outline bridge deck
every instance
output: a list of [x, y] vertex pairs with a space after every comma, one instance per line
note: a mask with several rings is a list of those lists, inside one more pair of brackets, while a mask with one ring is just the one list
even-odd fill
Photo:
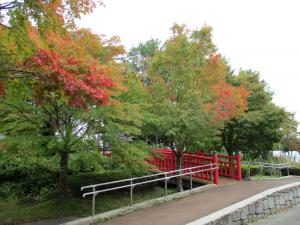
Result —
[[219, 185], [217, 188], [200, 193], [194, 194], [188, 197], [157, 206], [148, 208], [120, 217], [114, 218], [102, 225], [138, 225], [142, 224], [147, 225], [180, 225], [188, 223], [216, 211], [231, 205], [268, 189], [286, 184], [300, 181], [300, 178], [296, 177], [291, 177], [285, 179], [277, 180], [251, 181], [234, 182], [236, 183], [225, 185]]

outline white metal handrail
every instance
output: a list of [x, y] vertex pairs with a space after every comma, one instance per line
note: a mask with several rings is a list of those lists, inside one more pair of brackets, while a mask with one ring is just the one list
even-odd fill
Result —
[[[286, 169], [287, 171], [287, 176], [289, 176], [289, 170], [291, 166], [289, 165], [291, 164], [281, 164], [271, 163], [255, 162], [244, 161], [243, 164], [249, 165], [248, 166], [248, 175], [250, 178], [251, 174], [250, 165], [252, 165], [259, 166], [260, 170], [259, 172], [261, 177], [262, 173], [262, 168], [278, 169], [280, 174], [280, 176], [282, 176], [282, 172], [281, 169]], [[272, 169], [271, 171], [271, 177], [272, 175]]]
[[[122, 189], [126, 188], [130, 188], [130, 206], [132, 206], [133, 200], [133, 189], [134, 187], [139, 185], [146, 184], [159, 181], [165, 181], [165, 195], [166, 197], [168, 193], [167, 190], [168, 186], [167, 183], [169, 179], [177, 177], [189, 175], [190, 177], [190, 189], [192, 189], [192, 175], [196, 173], [201, 173], [206, 171], [213, 171], [218, 168], [216, 164], [212, 163], [213, 164], [209, 164], [181, 169], [154, 174], [145, 176], [137, 177], [109, 182], [104, 183], [85, 186], [81, 187], [81, 191], [88, 188], [92, 188], [92, 191], [84, 193], [83, 196], [84, 197], [92, 195], [92, 215], [95, 215], [95, 199], [98, 194], [110, 191]], [[117, 186], [116, 187], [108, 188], [100, 190], [96, 190], [96, 188], [102, 186], [106, 185], [122, 183], [126, 182], [126, 181], [130, 182], [129, 184]], [[145, 181], [133, 183], [135, 182], [132, 182], [141, 179], [156, 177], [158, 177], [159, 176], [163, 176], [163, 177]], [[213, 173], [211, 172], [211, 182], [213, 178]]]
[[255, 162], [243, 161], [243, 164], [250, 165], [256, 165], [268, 168], [288, 168], [291, 166], [288, 164], [281, 164], [271, 163]]
[[137, 177], [124, 179], [110, 182], [102, 183], [91, 185], [81, 187], [81, 191], [88, 188], [95, 188], [106, 185], [121, 183], [128, 181], [132, 181], [146, 178], [154, 177], [167, 174], [167, 175], [170, 174], [185, 170], [201, 168], [207, 166], [211, 164], [207, 164], [205, 165], [204, 165], [192, 167], [180, 169], [175, 170], [171, 171], [164, 172], [148, 175]]

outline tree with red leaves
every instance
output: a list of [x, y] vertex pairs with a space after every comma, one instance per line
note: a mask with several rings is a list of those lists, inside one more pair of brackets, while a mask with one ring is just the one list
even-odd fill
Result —
[[[153, 113], [153, 118], [148, 120], [144, 129], [150, 137], [159, 141], [159, 143], [170, 148], [176, 156], [176, 169], [181, 169], [182, 163], [182, 158], [184, 153], [204, 149], [217, 143], [219, 130], [222, 126], [224, 121], [231, 118], [239, 113], [243, 113], [247, 105], [247, 93], [245, 89], [241, 87], [235, 87], [225, 82], [225, 77], [227, 68], [226, 64], [220, 55], [216, 53], [216, 48], [212, 41], [212, 31], [211, 27], [205, 26], [198, 30], [189, 31], [184, 25], [175, 24], [172, 28], [173, 34], [155, 54], [151, 59], [149, 71], [146, 72], [150, 80], [148, 89], [152, 97], [149, 111]], [[182, 179], [178, 178], [177, 183], [178, 189], [182, 191]]]
[[36, 54], [28, 58], [24, 63], [24, 67], [34, 72], [36, 79], [35, 87], [36, 93], [35, 92], [36, 103], [41, 105], [47, 101], [48, 95], [49, 92], [57, 94], [64, 93], [67, 103], [70, 107], [87, 108], [88, 104], [103, 105], [107, 105], [108, 99], [108, 94], [105, 89], [113, 86], [112, 80], [108, 77], [104, 67], [94, 62], [89, 62], [85, 63], [72, 57], [64, 58], [59, 54], [49, 50], [39, 49]]
[[248, 102], [247, 101], [247, 97], [249, 96], [249, 92], [247, 90], [244, 86], [236, 87], [233, 86], [227, 83], [224, 83], [226, 82], [222, 80], [217, 84], [212, 87], [212, 90], [214, 94], [214, 100], [213, 102], [208, 104], [208, 108], [216, 114], [215, 118], [216, 122], [220, 122], [231, 119], [238, 116], [239, 115], [243, 114], [247, 107]]
[[[98, 63], [91, 61], [83, 61], [79, 60], [74, 57], [65, 57], [56, 52], [50, 50], [38, 49], [36, 53], [25, 60], [23, 64], [23, 69], [27, 71], [31, 71], [33, 75], [30, 79], [16, 79], [8, 82], [6, 89], [7, 91], [1, 100], [1, 106], [6, 106], [3, 110], [9, 115], [14, 115], [19, 118], [14, 126], [18, 126], [25, 123], [37, 132], [33, 132], [35, 135], [40, 133], [41, 137], [44, 136], [48, 137], [47, 148], [53, 151], [60, 156], [60, 172], [59, 181], [61, 197], [64, 198], [67, 196], [67, 180], [69, 156], [74, 150], [75, 146], [86, 137], [94, 126], [101, 126], [101, 120], [98, 119], [96, 111], [101, 107], [109, 104], [109, 96], [108, 89], [112, 88], [114, 84], [108, 75], [107, 69]], [[13, 135], [16, 131], [13, 129], [10, 134]]]

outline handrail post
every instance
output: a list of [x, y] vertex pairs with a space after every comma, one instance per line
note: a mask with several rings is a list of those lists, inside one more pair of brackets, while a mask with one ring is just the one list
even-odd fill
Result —
[[[261, 179], [262, 176], [263, 166], [259, 166], [259, 173]], [[272, 177], [272, 167], [270, 167], [271, 169], [270, 168], [271, 174]]]
[[214, 172], [213, 170], [214, 176], [214, 184], [218, 185], [219, 183], [218, 167], [218, 155], [216, 154], [214, 154], [213, 159], [213, 163], [215, 164], [214, 167]]
[[165, 196], [167, 196], [167, 185], [168, 187], [167, 183], [168, 179], [167, 181], [167, 173], [165, 173]]
[[240, 181], [242, 180], [242, 174], [241, 161], [241, 157], [239, 153], [237, 156], [237, 180]]
[[[95, 199], [97, 194], [93, 193], [92, 202], [92, 216], [96, 215], [95, 214]], [[95, 192], [95, 187], [93, 187], [93, 192]]]
[[133, 202], [133, 182], [131, 178], [130, 182], [130, 186], [131, 184], [130, 189], [130, 206], [132, 206]]
[[214, 181], [214, 175], [213, 166], [214, 165], [210, 164], [210, 171], [211, 177], [210, 175], [211, 179], [210, 178], [212, 184]]
[[191, 168], [189, 169], [190, 173], [190, 189], [192, 190], [193, 189], [192, 184], [192, 172]]
[[248, 174], [250, 180], [251, 174], [250, 162], [248, 160]]

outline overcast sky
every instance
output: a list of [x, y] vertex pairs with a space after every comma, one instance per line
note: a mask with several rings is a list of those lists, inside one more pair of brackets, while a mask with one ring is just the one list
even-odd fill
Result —
[[227, 58], [234, 69], [251, 69], [259, 71], [262, 77], [269, 85], [274, 93], [274, 102], [292, 112], [296, 112], [296, 118], [300, 122], [300, 59], [299, 55], [300, 49], [300, 0], [294, 0], [180, 0], [104, 0], [106, 6], [96, 9], [94, 13], [84, 17], [78, 24], [82, 27], [91, 28], [94, 33], [110, 36], [118, 35], [127, 49], [151, 38], [157, 38], [163, 41], [170, 36], [170, 28], [174, 22], [186, 24], [190, 29], [199, 28], [205, 23], [213, 27], [213, 39], [221, 54]]

